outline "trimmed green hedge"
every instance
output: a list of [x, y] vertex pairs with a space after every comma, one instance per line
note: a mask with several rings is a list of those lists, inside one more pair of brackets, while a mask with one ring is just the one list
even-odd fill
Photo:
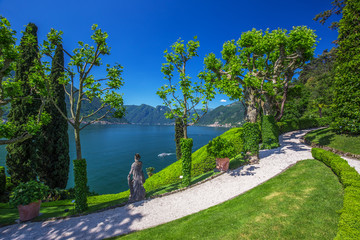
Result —
[[330, 118], [324, 118], [315, 118], [314, 119], [304, 118], [297, 119], [287, 120], [281, 122], [277, 122], [277, 125], [281, 134], [284, 133], [293, 131], [298, 130], [313, 128], [318, 127], [327, 126], [330, 124], [331, 120]]
[[87, 173], [86, 166], [87, 168], [86, 160], [84, 159], [78, 159], [73, 161], [74, 165], [74, 172], [75, 192], [75, 210], [78, 212], [83, 212], [87, 210], [88, 209], [87, 198]]
[[261, 124], [262, 124], [261, 128], [261, 132], [262, 142], [261, 149], [269, 149], [276, 148], [280, 146], [279, 141], [279, 132], [278, 125], [276, 124], [274, 116], [270, 115], [266, 115], [268, 116], [262, 116], [262, 120]]
[[323, 162], [332, 169], [339, 179], [345, 188], [343, 207], [340, 218], [337, 235], [334, 239], [357, 239], [360, 235], [360, 175], [354, 168], [350, 167], [346, 160], [331, 152], [322, 149], [316, 148], [312, 148], [311, 152], [314, 158]]
[[0, 196], [4, 194], [6, 189], [6, 183], [5, 168], [2, 166], [0, 166]]
[[183, 177], [182, 182], [185, 187], [190, 185], [191, 183], [191, 171], [192, 155], [193, 139], [184, 139], [184, 138], [180, 140], [182, 157], [182, 171]]
[[248, 122], [243, 125], [243, 133], [242, 138], [244, 142], [244, 152], [246, 153], [250, 152], [252, 154], [257, 154], [259, 151], [259, 145], [261, 137], [260, 134], [259, 124], [257, 123], [248, 123]]
[[[180, 181], [180, 175], [182, 175], [182, 168], [181, 161], [177, 161], [162, 170], [156, 173], [150, 178], [146, 179], [144, 186], [147, 192], [151, 191], [166, 185]], [[194, 177], [202, 174], [212, 170], [216, 167], [216, 161], [214, 157], [209, 156], [206, 149], [208, 145], [205, 145], [193, 153], [192, 154], [192, 158], [191, 175]], [[219, 136], [230, 141], [234, 144], [235, 150], [237, 155], [243, 152], [243, 141], [241, 137], [243, 129], [241, 128], [233, 128]]]

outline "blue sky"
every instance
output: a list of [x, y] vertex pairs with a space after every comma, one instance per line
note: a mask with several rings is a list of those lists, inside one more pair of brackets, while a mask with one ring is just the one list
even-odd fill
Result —
[[[337, 32], [328, 29], [328, 24], [322, 25], [312, 20], [316, 14], [331, 7], [331, 0], [234, 0], [208, 1], [192, 0], [96, 0], [71, 0], [54, 1], [44, 0], [0, 0], [0, 14], [9, 20], [13, 29], [18, 32], [17, 38], [21, 39], [21, 33], [27, 23], [32, 22], [39, 26], [38, 35], [40, 44], [51, 28], [63, 31], [64, 48], [70, 51], [76, 47], [78, 41], [92, 43], [90, 38], [92, 24], [96, 24], [110, 35], [108, 43], [111, 48], [111, 55], [103, 58], [103, 62], [113, 64], [117, 62], [124, 66], [123, 77], [126, 83], [119, 92], [124, 94], [125, 105], [132, 104], [138, 105], [144, 103], [154, 106], [163, 104], [161, 100], [156, 94], [157, 89], [166, 83], [160, 70], [164, 62], [163, 53], [168, 47], [180, 37], [186, 41], [197, 35], [200, 42], [199, 57], [189, 62], [188, 74], [194, 78], [202, 70], [204, 56], [213, 51], [219, 58], [224, 41], [240, 38], [241, 33], [255, 28], [264, 30], [268, 28], [273, 29], [279, 28], [290, 29], [294, 26], [305, 25], [315, 30], [319, 41], [315, 54], [320, 55], [323, 50], [332, 48], [334, 44], [330, 43], [337, 38]], [[220, 95], [210, 103], [210, 107], [214, 108], [220, 105], [231, 103], [226, 96]], [[101, 68], [95, 74], [101, 76], [105, 74]], [[227, 100], [225, 104], [222, 99]]]

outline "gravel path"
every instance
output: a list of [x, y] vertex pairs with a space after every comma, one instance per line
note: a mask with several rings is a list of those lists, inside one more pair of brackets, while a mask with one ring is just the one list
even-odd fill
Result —
[[[300, 143], [299, 138], [310, 130], [304, 130], [287, 133], [280, 137], [281, 147], [270, 150], [264, 150], [260, 151], [260, 163], [256, 165], [244, 166], [224, 174], [211, 180], [199, 185], [180, 192], [163, 197], [139, 202], [109, 210], [84, 216], [41, 222], [33, 222], [18, 224], [0, 228], [0, 239], [35, 239], [39, 240], [48, 239], [101, 239], [123, 234], [152, 227], [195, 213], [226, 201], [235, 197], [251, 189], [277, 175], [292, 165], [301, 160], [308, 159], [312, 159], [310, 147]], [[357, 171], [360, 171], [360, 161], [352, 160], [348, 160], [351, 166], [356, 166]]]

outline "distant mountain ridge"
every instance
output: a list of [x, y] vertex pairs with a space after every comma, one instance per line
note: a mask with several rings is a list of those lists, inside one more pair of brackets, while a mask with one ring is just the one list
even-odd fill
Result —
[[[140, 105], [125, 105], [126, 110], [124, 117], [120, 119], [112, 117], [112, 113], [110, 113], [98, 123], [103, 124], [128, 124], [151, 125], [174, 125], [174, 119], [168, 119], [165, 117], [165, 113], [171, 110], [166, 106], [158, 106], [154, 107], [144, 104]], [[214, 109], [210, 109], [200, 120], [196, 125], [205, 126], [219, 126], [232, 127], [241, 125], [244, 119], [244, 107], [239, 101], [225, 106], [222, 105]], [[86, 101], [82, 102], [81, 115], [88, 115], [97, 110], [101, 105], [100, 99], [94, 98], [92, 102]], [[86, 121], [90, 121], [100, 117], [106, 113], [109, 108], [104, 108]], [[66, 94], [65, 102], [66, 101], [68, 117], [70, 115], [70, 103], [69, 98]], [[4, 113], [3, 118], [6, 119], [10, 109], [8, 105], [3, 107]], [[69, 91], [70, 85], [67, 90]]]

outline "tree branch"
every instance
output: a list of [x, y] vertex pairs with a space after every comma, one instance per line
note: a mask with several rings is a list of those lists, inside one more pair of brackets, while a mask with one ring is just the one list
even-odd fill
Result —
[[107, 116], [108, 112], [109, 114], [111, 110], [108, 110], [105, 114], [98, 118], [87, 123], [83, 126], [80, 128], [80, 131], [89, 125], [93, 124], [95, 122], [99, 121]]

